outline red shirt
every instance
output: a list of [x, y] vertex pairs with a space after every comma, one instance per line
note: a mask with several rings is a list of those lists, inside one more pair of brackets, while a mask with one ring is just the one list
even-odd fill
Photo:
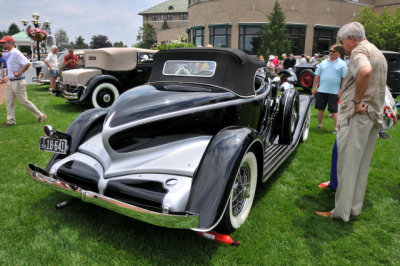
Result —
[[66, 69], [74, 69], [76, 67], [76, 63], [74, 62], [73, 61], [68, 64], [67, 63], [70, 59], [74, 59], [74, 61], [78, 62], [78, 57], [76, 55], [72, 55], [68, 54], [64, 57], [64, 62]]

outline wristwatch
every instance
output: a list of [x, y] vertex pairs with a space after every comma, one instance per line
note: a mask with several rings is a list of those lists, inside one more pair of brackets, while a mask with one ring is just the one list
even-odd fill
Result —
[[352, 102], [357, 105], [361, 104], [361, 102], [359, 102], [354, 99], [353, 98]]

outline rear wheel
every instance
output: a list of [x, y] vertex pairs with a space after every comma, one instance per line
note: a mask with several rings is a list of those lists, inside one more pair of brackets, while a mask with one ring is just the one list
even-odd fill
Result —
[[312, 70], [308, 69], [306, 69], [302, 71], [299, 76], [300, 80], [300, 84], [302, 88], [307, 89], [311, 89], [313, 85], [314, 78], [314, 74]]
[[280, 124], [281, 126], [279, 130], [279, 144], [291, 144], [293, 137], [299, 118], [299, 99], [298, 92], [293, 89], [284, 92], [282, 95], [280, 100], [279, 113], [278, 115], [281, 122]]
[[251, 209], [255, 194], [257, 183], [257, 178], [258, 174], [257, 169], [257, 160], [254, 152], [250, 150], [245, 155], [242, 160], [240, 167], [236, 175], [231, 193], [230, 192], [229, 202], [220, 225], [221, 230], [225, 233], [232, 233], [244, 223]]
[[107, 108], [111, 106], [119, 96], [119, 92], [117, 88], [114, 84], [106, 82], [97, 85], [93, 91], [92, 95], [91, 100], [92, 105], [96, 108]]

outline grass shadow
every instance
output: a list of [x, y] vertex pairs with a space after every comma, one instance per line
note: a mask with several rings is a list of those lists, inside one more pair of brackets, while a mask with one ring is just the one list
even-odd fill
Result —
[[[191, 263], [200, 264], [208, 264], [215, 251], [222, 245], [203, 238], [193, 231], [165, 228], [152, 225], [119, 214], [98, 206], [92, 204], [79, 201], [68, 207], [58, 210], [53, 206], [60, 202], [71, 198], [61, 193], [52, 193], [30, 207], [40, 211], [40, 216], [45, 218], [52, 222], [47, 224], [47, 230], [51, 230], [53, 234], [61, 234], [61, 231], [70, 229], [78, 233], [80, 241], [89, 241], [104, 242], [107, 246], [111, 246], [116, 250], [122, 251], [130, 254], [134, 257], [153, 263], [170, 265], [175, 264], [187, 264]], [[66, 237], [65, 242], [71, 241]], [[79, 245], [79, 243], [70, 243], [74, 245]], [[140, 249], [135, 248], [140, 245]], [[190, 250], [190, 254], [186, 251]]]

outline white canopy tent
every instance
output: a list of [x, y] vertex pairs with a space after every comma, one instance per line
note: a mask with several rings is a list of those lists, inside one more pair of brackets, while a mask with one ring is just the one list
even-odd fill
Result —
[[29, 46], [31, 50], [31, 54], [35, 53], [34, 52], [33, 49], [33, 45], [34, 43], [27, 35], [24, 31], [22, 31], [18, 33], [13, 35], [12, 36], [15, 41], [15, 45], [18, 50], [20, 50], [20, 47], [23, 46]]

